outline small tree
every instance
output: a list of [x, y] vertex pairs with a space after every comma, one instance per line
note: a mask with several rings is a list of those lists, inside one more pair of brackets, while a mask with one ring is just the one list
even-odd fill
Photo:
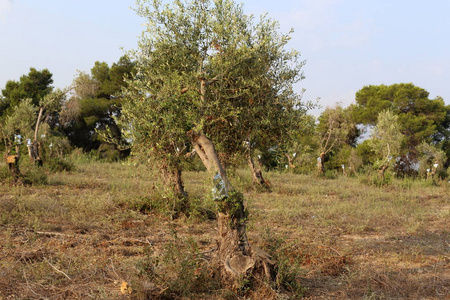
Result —
[[[129, 53], [136, 62], [136, 77], [131, 80], [126, 90], [129, 101], [122, 108], [135, 151], [149, 154], [169, 185], [177, 195], [185, 196], [185, 191], [181, 179], [181, 162], [185, 149], [194, 148], [206, 167], [217, 182], [216, 189], [223, 190], [217, 197], [219, 231], [218, 240], [219, 245], [217, 258], [224, 278], [236, 283], [242, 278], [260, 271], [271, 277], [271, 263], [249, 245], [246, 235], [246, 215], [242, 194], [233, 189], [227, 177], [225, 165], [219, 158], [219, 154], [226, 158], [236, 153], [241, 153], [245, 140], [251, 145], [257, 145], [265, 129], [272, 134], [283, 130], [276, 120], [283, 117], [284, 111], [293, 110], [298, 99], [291, 85], [301, 78], [300, 68], [304, 63], [298, 61], [298, 52], [283, 50], [290, 37], [278, 33], [277, 23], [264, 17], [257, 23], [243, 13], [242, 7], [229, 0], [197, 0], [186, 2], [174, 1], [172, 5], [162, 5], [160, 0], [148, 1], [138, 1], [137, 13], [147, 19], [147, 27], [139, 43], [139, 50]], [[271, 127], [278, 128], [270, 132]]]
[[43, 163], [41, 152], [41, 148], [40, 138], [49, 135], [49, 128], [47, 127], [42, 130], [42, 121], [47, 120], [52, 117], [52, 114], [60, 111], [63, 100], [64, 101], [66, 92], [61, 90], [57, 90], [44, 96], [43, 98], [39, 103], [38, 113], [34, 127], [33, 141], [28, 145], [29, 155], [33, 162], [41, 167]]
[[[31, 136], [32, 132], [32, 127], [35, 121], [36, 115], [36, 108], [32, 103], [32, 99], [27, 99], [20, 101], [17, 105], [13, 107], [9, 115], [4, 118], [0, 123], [0, 140], [2, 140], [5, 146], [6, 154], [6, 158], [12, 177], [16, 180], [18, 180], [20, 176], [19, 166], [20, 152], [20, 147], [22, 144], [25, 136]], [[11, 152], [14, 147], [15, 155], [11, 155]]]
[[339, 105], [333, 108], [328, 108], [323, 112], [319, 118], [319, 123], [317, 127], [317, 134], [320, 141], [319, 148], [320, 153], [317, 162], [318, 172], [322, 174], [326, 171], [324, 165], [326, 157], [331, 151], [336, 149], [345, 144], [353, 144], [358, 135], [358, 131], [355, 124], [351, 122], [348, 112]]
[[400, 152], [402, 142], [403, 138], [398, 121], [398, 116], [394, 114], [391, 110], [386, 110], [379, 113], [376, 125], [373, 129], [370, 140], [370, 145], [375, 153], [377, 158], [375, 165], [379, 170], [378, 177], [380, 182], [384, 181], [384, 176], [385, 172], [396, 160]]
[[431, 177], [434, 180], [436, 174], [440, 170], [444, 169], [444, 163], [447, 158], [445, 152], [441, 149], [433, 145], [429, 144], [423, 141], [417, 148], [419, 155], [419, 173], [426, 176], [427, 179]]

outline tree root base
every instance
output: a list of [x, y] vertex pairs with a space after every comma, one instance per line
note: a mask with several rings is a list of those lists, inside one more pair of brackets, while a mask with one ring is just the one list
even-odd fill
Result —
[[269, 283], [274, 282], [276, 277], [275, 263], [271, 259], [269, 255], [257, 247], [252, 247], [250, 255], [245, 255], [241, 252], [236, 251], [223, 260], [216, 256], [215, 260], [219, 267], [222, 284], [231, 289], [237, 291], [243, 289], [245, 289], [254, 284], [254, 279], [264, 280]]

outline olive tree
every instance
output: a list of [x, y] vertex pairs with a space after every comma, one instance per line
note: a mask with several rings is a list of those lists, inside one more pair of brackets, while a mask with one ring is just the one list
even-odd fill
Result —
[[376, 125], [373, 130], [369, 142], [377, 158], [375, 165], [379, 170], [378, 177], [379, 175], [379, 180], [384, 180], [385, 171], [395, 162], [400, 152], [403, 138], [398, 121], [398, 116], [394, 114], [391, 110], [386, 110], [379, 113]]
[[435, 145], [423, 142], [417, 147], [419, 154], [419, 171], [418, 169], [420, 175], [425, 175], [427, 179], [430, 178], [434, 179], [436, 174], [440, 171], [444, 170], [444, 163], [447, 158], [445, 152], [441, 149]]
[[327, 107], [319, 118], [319, 122], [316, 128], [318, 138], [320, 142], [318, 150], [320, 154], [317, 160], [317, 164], [318, 172], [321, 174], [325, 173], [325, 167], [324, 165], [326, 156], [331, 152], [341, 147], [346, 144], [353, 144], [359, 134], [359, 132], [355, 125], [350, 119], [348, 111], [343, 109], [339, 104], [334, 107]]
[[[28, 98], [21, 101], [15, 106], [12, 109], [9, 115], [0, 120], [0, 139], [4, 144], [6, 152], [6, 158], [12, 177], [16, 180], [18, 180], [20, 176], [19, 166], [20, 152], [20, 147], [22, 144], [25, 136], [31, 136], [32, 132], [32, 126], [34, 125], [36, 113], [36, 108], [32, 103], [32, 98]], [[15, 151], [14, 156], [12, 153], [13, 147]]]
[[276, 120], [297, 107], [299, 98], [291, 86], [302, 77], [300, 69], [303, 64], [299, 59], [299, 52], [284, 50], [290, 34], [279, 34], [278, 23], [264, 16], [258, 21], [244, 14], [242, 6], [228, 0], [196, 0], [184, 2], [178, 0], [164, 6], [159, 0], [147, 1], [137, 1], [136, 12], [147, 20], [146, 27], [139, 42], [139, 49], [127, 53], [136, 63], [136, 74], [125, 90], [128, 100], [123, 107], [124, 123], [128, 124], [127, 131], [135, 152], [148, 154], [176, 195], [186, 196], [181, 176], [181, 164], [186, 150], [194, 149], [215, 181], [215, 197], [217, 201], [219, 230], [217, 257], [224, 277], [235, 282], [244, 276], [259, 270], [271, 277], [271, 264], [249, 245], [246, 235], [246, 214], [242, 194], [233, 188], [227, 176], [226, 165], [220, 158], [226, 158], [245, 150], [245, 144], [256, 145], [264, 138], [260, 132], [278, 127], [273, 133], [283, 130]]

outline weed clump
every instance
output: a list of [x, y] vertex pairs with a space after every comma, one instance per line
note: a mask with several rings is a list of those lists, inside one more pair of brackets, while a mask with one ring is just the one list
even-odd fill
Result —
[[276, 263], [276, 274], [277, 272], [275, 283], [277, 289], [283, 292], [287, 292], [291, 298], [296, 299], [302, 297], [306, 289], [300, 284], [300, 277], [303, 273], [301, 266], [302, 261], [300, 256], [292, 255], [292, 245], [286, 242], [286, 240], [281, 238], [275, 237], [269, 229], [263, 234], [263, 246], [264, 248]]
[[175, 236], [175, 240], [166, 244], [163, 249], [159, 251], [150, 247], [145, 248], [146, 257], [140, 261], [137, 267], [139, 271], [139, 275], [142, 282], [151, 282], [153, 285], [142, 285], [136, 288], [136, 292], [151, 299], [197, 298], [195, 296], [202, 298], [219, 293], [221, 289], [221, 285], [219, 277], [215, 269], [210, 266], [208, 254], [200, 251], [197, 243], [191, 239], [183, 241]]

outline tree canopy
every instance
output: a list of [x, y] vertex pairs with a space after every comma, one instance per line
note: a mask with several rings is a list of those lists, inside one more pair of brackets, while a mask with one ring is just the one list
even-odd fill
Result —
[[163, 160], [167, 166], [179, 166], [180, 152], [190, 144], [186, 132], [193, 130], [203, 133], [212, 139], [217, 149], [225, 159], [245, 151], [244, 142], [261, 145], [264, 139], [269, 146], [275, 138], [282, 138], [287, 127], [289, 111], [299, 108], [300, 97], [294, 92], [293, 84], [302, 78], [301, 68], [305, 62], [299, 60], [299, 53], [295, 51], [286, 51], [285, 47], [289, 40], [289, 34], [279, 34], [278, 23], [264, 16], [258, 22], [243, 13], [242, 5], [238, 5], [231, 1], [214, 1], [199, 0], [190, 2], [174, 1], [172, 5], [164, 5], [159, 1], [138, 1], [137, 13], [147, 19], [148, 24], [139, 44], [139, 50], [129, 53], [137, 64], [136, 78], [129, 82], [128, 94], [130, 100], [124, 108], [133, 130], [135, 148], [144, 149], [154, 156]]
[[52, 73], [51, 74], [47, 68], [39, 71], [34, 68], [30, 68], [28, 75], [23, 75], [19, 81], [9, 80], [6, 84], [4, 89], [2, 89], [2, 97], [0, 105], [0, 116], [6, 113], [11, 113], [13, 108], [19, 104], [22, 101], [29, 98], [36, 107], [43, 98], [43, 97], [48, 94], [53, 90], [52, 86], [53, 82]]
[[134, 64], [124, 55], [117, 63], [113, 63], [111, 67], [105, 62], [96, 62], [90, 73], [80, 72], [73, 82], [72, 89], [73, 93], [71, 98], [65, 103], [62, 113], [62, 122], [64, 126], [64, 132], [69, 138], [72, 144], [87, 151], [99, 148], [102, 142], [97, 132], [108, 130], [118, 144], [121, 139], [121, 134], [120, 129], [116, 123], [115, 118], [120, 115], [122, 102], [121, 89], [125, 86], [124, 77], [132, 75]]
[[389, 86], [383, 85], [374, 86], [374, 85], [364, 87], [356, 93], [356, 105], [352, 105], [353, 118], [357, 123], [375, 125], [379, 112], [389, 109], [398, 116], [400, 126], [402, 132], [406, 138], [407, 148], [412, 149], [424, 140], [431, 142], [439, 142], [449, 137], [450, 113], [450, 106], [445, 104], [442, 98], [429, 99], [429, 92], [422, 88], [417, 87], [410, 83], [404, 83], [400, 84], [394, 84]]

